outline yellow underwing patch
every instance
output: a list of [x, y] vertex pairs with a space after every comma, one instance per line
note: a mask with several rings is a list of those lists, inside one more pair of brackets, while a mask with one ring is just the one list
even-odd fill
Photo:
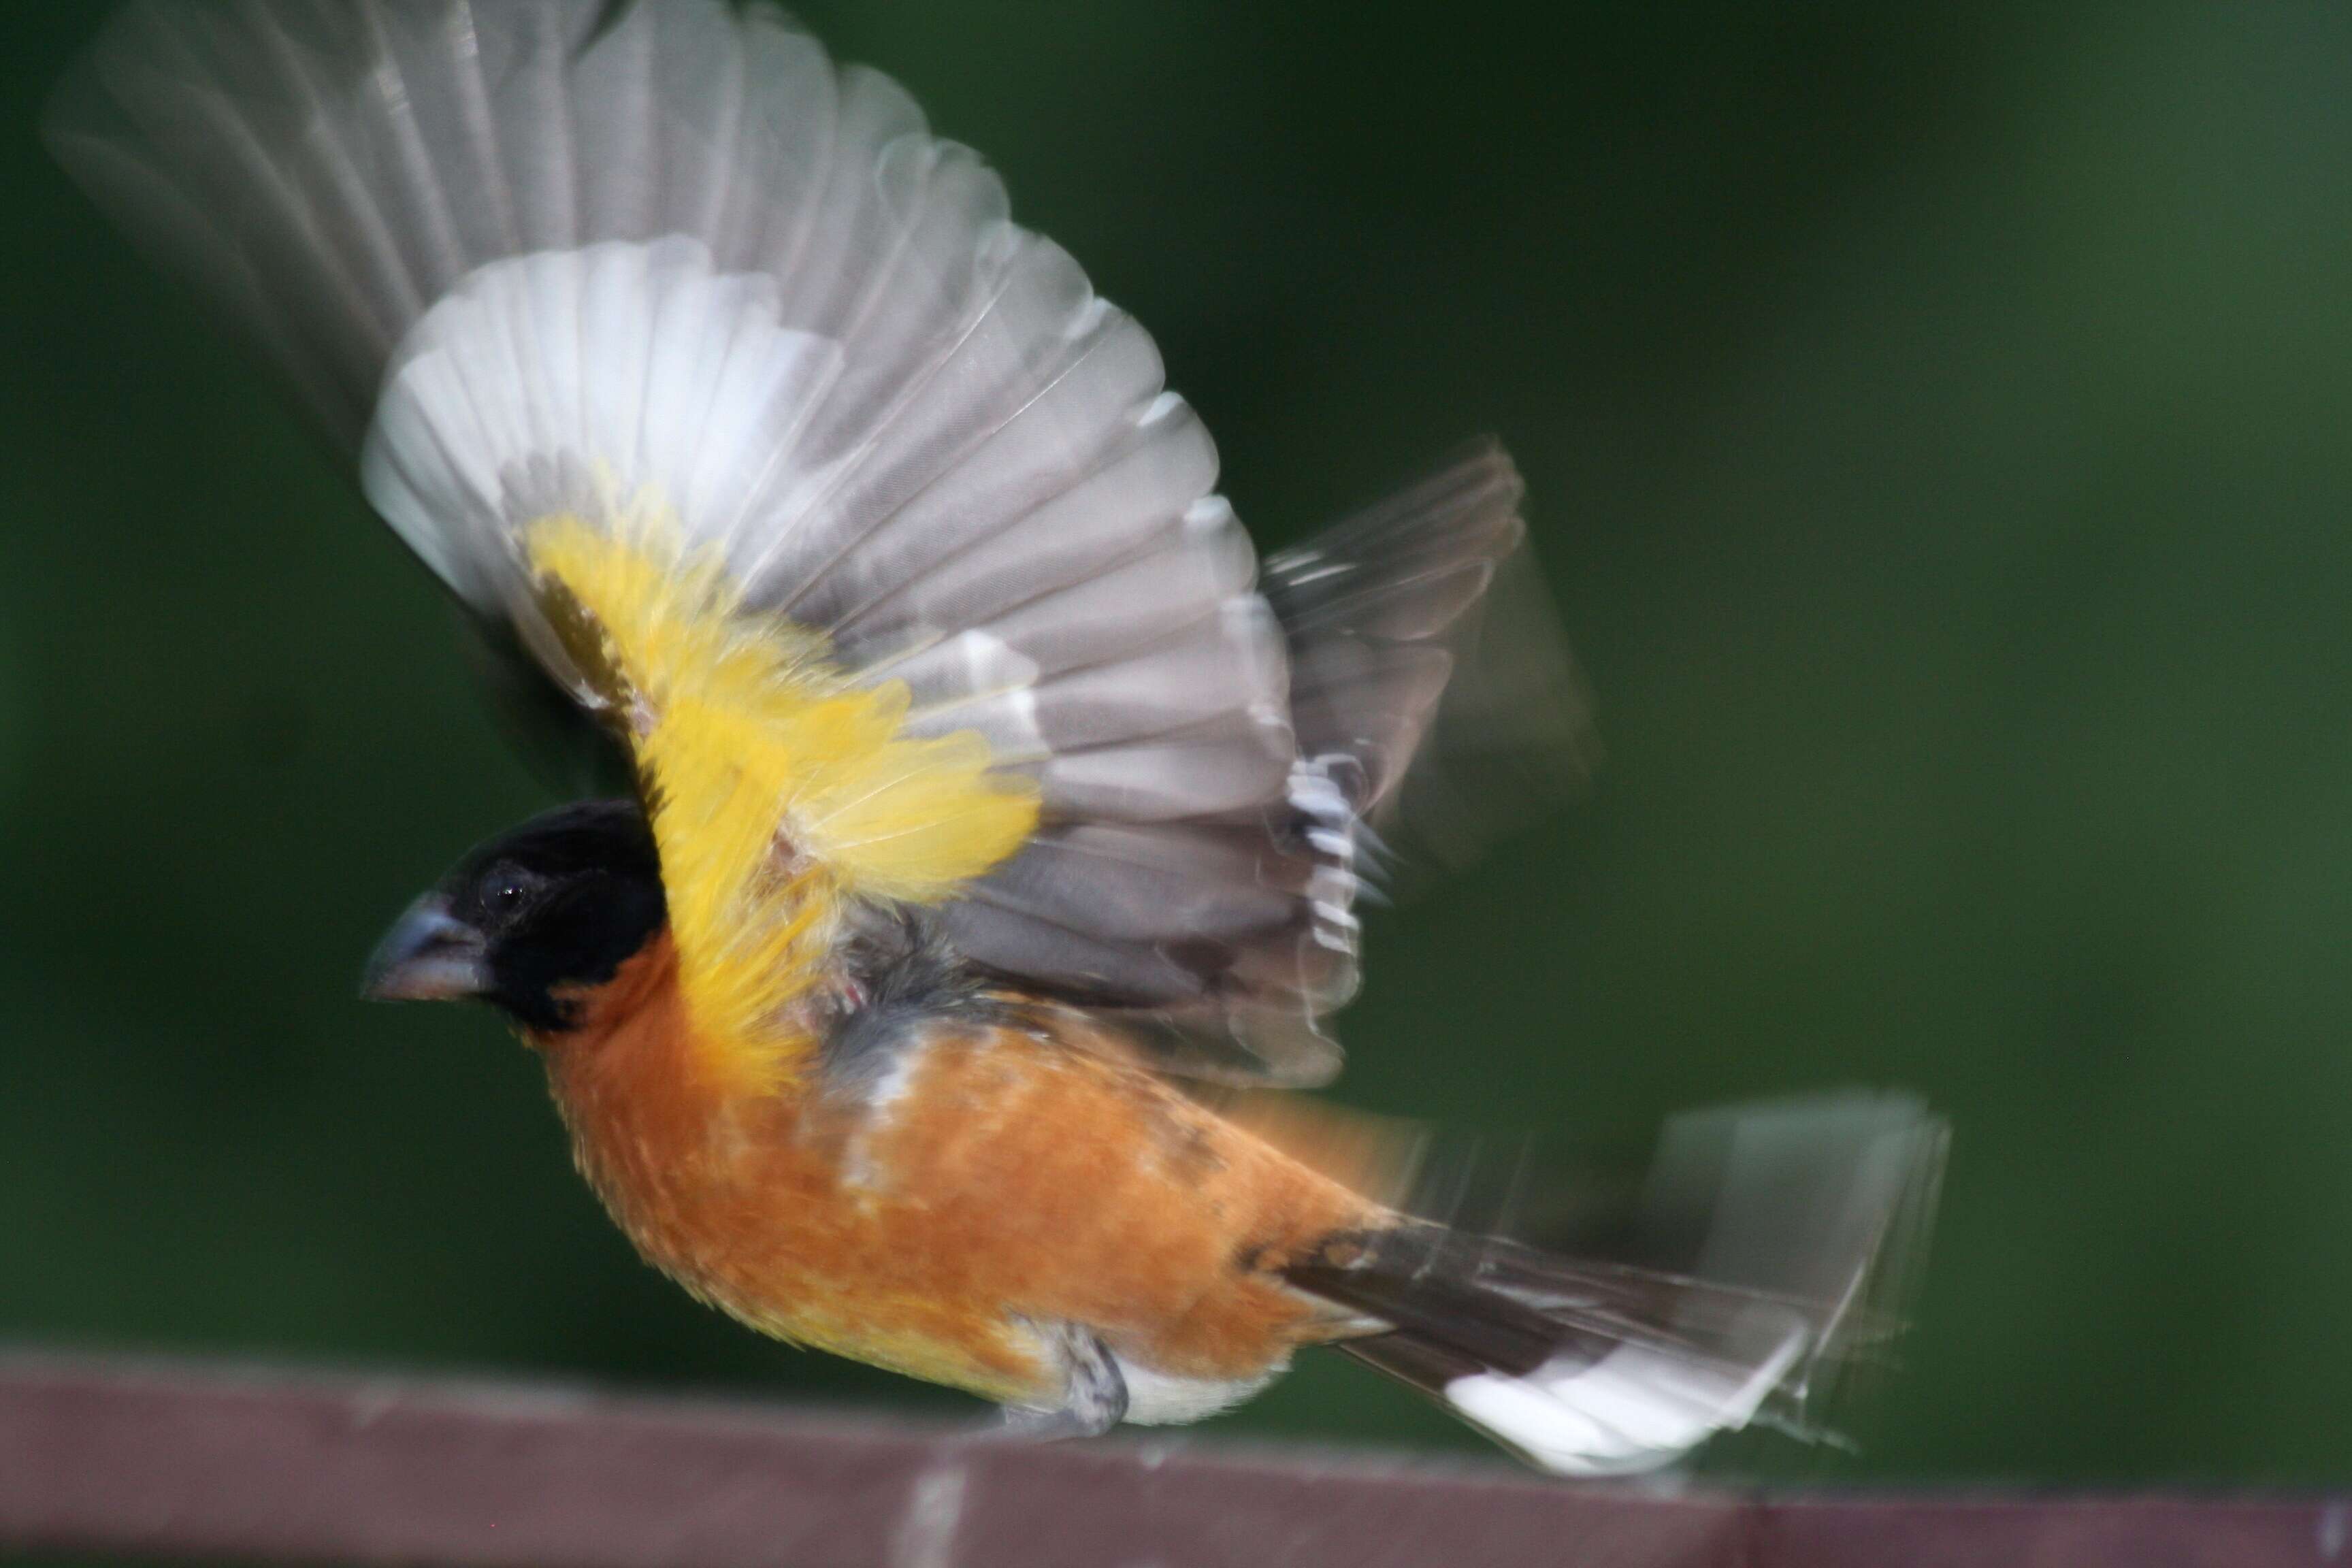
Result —
[[736, 586], [719, 562], [682, 552], [672, 522], [642, 507], [608, 525], [562, 514], [532, 523], [523, 534], [529, 564], [572, 634], [594, 639], [587, 659], [634, 751], [660, 854], [683, 986], [701, 1037], [719, 1043], [713, 1068], [764, 1085], [790, 1082], [808, 1040], [790, 1021], [791, 1005], [814, 984], [847, 897], [939, 902], [1012, 855], [1034, 828], [1039, 806], [1033, 784], [990, 771], [990, 748], [971, 731], [922, 739], [901, 733], [910, 698], [903, 683], [854, 684], [829, 662], [823, 637], [781, 618], [745, 616]]

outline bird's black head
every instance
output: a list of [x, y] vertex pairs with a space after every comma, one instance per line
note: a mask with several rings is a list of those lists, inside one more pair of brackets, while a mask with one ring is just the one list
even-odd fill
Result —
[[575, 804], [548, 814], [473, 851], [440, 886], [414, 904], [386, 936], [369, 963], [362, 992], [380, 1001], [475, 998], [488, 1002], [530, 1030], [552, 1034], [572, 1026], [577, 993], [607, 981], [664, 926], [667, 915], [655, 843], [643, 814], [633, 801]]

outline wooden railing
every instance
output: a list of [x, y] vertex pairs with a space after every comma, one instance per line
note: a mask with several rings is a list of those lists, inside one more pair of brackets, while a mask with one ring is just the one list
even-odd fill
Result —
[[1679, 1496], [1548, 1483], [1496, 1467], [1432, 1464], [1355, 1454], [1229, 1447], [1199, 1438], [1032, 1447], [935, 1429], [761, 1406], [612, 1397], [581, 1390], [0, 1354], [0, 1548], [255, 1561], [592, 1568], [1110, 1568], [1603, 1565], [1607, 1568], [2257, 1568], [2352, 1562], [2352, 1501], [2108, 1498]]

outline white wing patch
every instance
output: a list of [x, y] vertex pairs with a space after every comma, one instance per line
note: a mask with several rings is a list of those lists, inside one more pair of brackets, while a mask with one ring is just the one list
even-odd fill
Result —
[[839, 344], [780, 324], [775, 285], [758, 276], [719, 276], [698, 242], [675, 237], [646, 245], [618, 242], [491, 262], [470, 275], [418, 321], [396, 357], [362, 450], [362, 485], [373, 507], [464, 599], [487, 613], [535, 616], [519, 558], [518, 531], [533, 519], [567, 513], [591, 520], [648, 505], [675, 519], [683, 545], [736, 563], [800, 506], [814, 478], [797, 458], [794, 439], [842, 374]]

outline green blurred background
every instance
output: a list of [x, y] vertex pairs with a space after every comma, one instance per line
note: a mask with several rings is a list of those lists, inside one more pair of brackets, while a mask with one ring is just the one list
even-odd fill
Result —
[[[1914, 1085], [1952, 1113], [1957, 1148], [1906, 1368], [1851, 1415], [1858, 1455], [1746, 1445], [1729, 1466], [1802, 1479], [2315, 1483], [2352, 1477], [2352, 15], [2331, 5], [1459, 5], [824, 0], [802, 10], [840, 54], [884, 67], [1005, 172], [1017, 205], [1149, 325], [1223, 445], [1228, 491], [1264, 539], [1288, 539], [1485, 430], [1518, 453], [1544, 563], [1598, 696], [1607, 762], [1591, 792], [1467, 874], [1375, 923], [1369, 992], [1347, 1017], [1350, 1103], [1622, 1156], [1683, 1104], [1846, 1082]], [[964, 1401], [754, 1340], [642, 1269], [572, 1176], [535, 1067], [487, 1014], [359, 1005], [355, 971], [386, 919], [463, 847], [543, 804], [474, 700], [441, 603], [265, 381], [146, 271], [43, 157], [33, 132], [41, 97], [102, 8], [47, 0], [0, 19], [0, 1341], [558, 1375], [966, 1412]], [[1475, 1442], [1377, 1379], [1315, 1361], [1221, 1430], [1467, 1447]]]

